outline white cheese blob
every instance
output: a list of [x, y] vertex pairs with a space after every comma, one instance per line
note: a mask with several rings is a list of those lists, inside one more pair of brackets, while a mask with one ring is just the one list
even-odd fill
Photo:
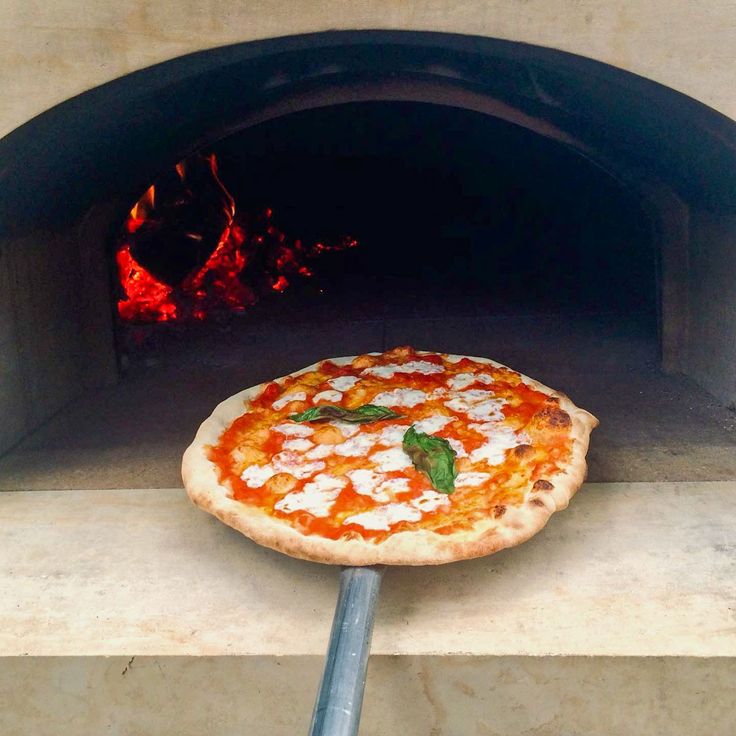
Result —
[[371, 375], [386, 378], [391, 378], [397, 373], [419, 373], [425, 375], [440, 373], [445, 370], [443, 366], [427, 361], [410, 361], [402, 365], [396, 364], [392, 364], [381, 366], [375, 366], [367, 368], [361, 372], [365, 375]]
[[466, 414], [469, 418], [480, 422], [503, 419], [502, 407], [508, 403], [503, 399], [495, 396], [493, 392], [477, 389], [473, 389], [465, 391], [453, 391], [448, 393], [453, 397], [443, 403], [451, 410]]
[[382, 473], [378, 473], [371, 470], [360, 469], [351, 471], [346, 474], [350, 479], [354, 489], [359, 494], [368, 496], [379, 502], [385, 502], [391, 500], [391, 497], [397, 493], [407, 492], [409, 489], [409, 480], [405, 478], [388, 478]]
[[320, 471], [325, 468], [325, 463], [320, 460], [315, 460], [311, 461], [303, 455], [294, 451], [289, 450], [285, 450], [274, 456], [272, 460], [272, 465], [276, 472], [284, 472], [289, 473], [299, 479], [307, 478]]
[[502, 408], [507, 402], [502, 399], [493, 399], [483, 402], [481, 402], [470, 409], [466, 412], [469, 418], [479, 421], [501, 420], [505, 417], [502, 412]]
[[487, 481], [493, 476], [489, 473], [481, 472], [463, 472], [459, 473], [455, 480], [456, 487], [475, 487], [481, 485]]
[[452, 389], [461, 390], [474, 383], [479, 382], [487, 385], [493, 383], [493, 378], [487, 374], [460, 373], [449, 378], [447, 382], [448, 386]]
[[405, 434], [408, 428], [407, 426], [397, 425], [390, 425], [383, 428], [377, 436], [378, 443], [393, 446], [402, 444], [404, 434]]
[[354, 387], [360, 380], [358, 377], [350, 376], [340, 376], [329, 380], [326, 382], [334, 389], [340, 391], [346, 391]]
[[337, 421], [332, 421], [326, 423], [340, 430], [343, 436], [347, 438], [351, 437], [360, 432], [360, 426], [352, 423], [336, 420]]
[[427, 394], [421, 390], [408, 388], [398, 388], [391, 391], [382, 392], [375, 396], [371, 403], [381, 406], [390, 407], [396, 406], [413, 407], [419, 404], [424, 403], [427, 399]]
[[307, 397], [306, 393], [302, 391], [282, 396], [272, 403], [272, 409], [277, 411], [282, 409], [290, 403], [296, 401], [305, 401]]
[[451, 447], [456, 453], [456, 457], [460, 458], [464, 457], [468, 457], [468, 453], [462, 443], [458, 440], [454, 438], [447, 438], [448, 441]]
[[309, 440], [305, 438], [294, 438], [284, 441], [282, 446], [284, 450], [293, 450], [302, 452], [314, 447], [314, 444]]
[[382, 493], [394, 495], [398, 493], [409, 492], [409, 481], [407, 478], [399, 477], [397, 478], [388, 478], [380, 484], [379, 489]]
[[245, 468], [241, 474], [241, 479], [249, 486], [255, 488], [259, 488], [263, 486], [265, 482], [275, 475], [278, 472], [270, 465], [258, 466], [260, 465], [252, 465]]
[[489, 438], [493, 438], [501, 429], [508, 432], [514, 432], [517, 440], [517, 444], [532, 444], [531, 438], [525, 431], [515, 431], [503, 424], [495, 421], [476, 423], [468, 424], [469, 428]]
[[464, 401], [469, 406], [495, 397], [495, 394], [491, 391], [483, 389], [469, 389], [467, 390], [449, 392], [452, 396]]
[[296, 511], [306, 511], [314, 516], [321, 517], [327, 516], [334, 502], [347, 482], [344, 478], [335, 477], [328, 474], [319, 474], [310, 482], [305, 484], [303, 490], [289, 493], [277, 502], [274, 508], [286, 513], [292, 513]]
[[400, 447], [393, 447], [393, 448], [375, 453], [371, 455], [371, 459], [376, 465], [381, 472], [389, 472], [403, 469], [412, 466], [412, 461], [404, 450]]
[[447, 494], [440, 493], [433, 490], [426, 490], [418, 497], [409, 502], [411, 506], [425, 513], [431, 512], [443, 507], [449, 507], [450, 500]]
[[419, 510], [408, 504], [402, 503], [394, 503], [380, 506], [375, 509], [348, 517], [344, 520], [343, 524], [357, 524], [368, 530], [389, 530], [390, 526], [401, 521], [417, 521], [421, 519], [422, 514]]
[[315, 404], [322, 402], [333, 404], [338, 403], [342, 398], [342, 392], [335, 390], [325, 390], [315, 395], [312, 399], [312, 403]]
[[497, 465], [503, 462], [507, 451], [520, 444], [519, 439], [514, 431], [510, 428], [500, 424], [495, 426], [495, 430], [485, 435], [489, 438], [485, 443], [470, 454], [470, 460], [475, 463], [485, 461], [492, 465]]
[[359, 457], [367, 454], [376, 442], [377, 436], [374, 434], [368, 433], [355, 436], [341, 443], [334, 446], [334, 452], [339, 455], [349, 457]]
[[447, 425], [455, 421], [455, 417], [450, 417], [442, 415], [434, 415], [416, 422], [415, 421], [414, 425], [418, 431], [428, 434], [433, 434], [443, 429]]
[[312, 449], [305, 453], [308, 459], [322, 459], [327, 457], [334, 452], [335, 445], [329, 444], [320, 444], [322, 445], [317, 445]]
[[314, 433], [314, 428], [306, 424], [294, 423], [286, 423], [273, 427], [273, 430], [290, 437], [307, 437]]
[[379, 488], [386, 476], [367, 469], [357, 469], [346, 473], [350, 480], [356, 493], [370, 497], [378, 501], [386, 501], [390, 500], [388, 495]]

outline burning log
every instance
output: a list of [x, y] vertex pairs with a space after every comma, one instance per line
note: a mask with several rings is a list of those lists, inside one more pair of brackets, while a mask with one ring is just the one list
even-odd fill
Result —
[[203, 320], [210, 316], [243, 312], [266, 293], [284, 291], [293, 279], [311, 277], [314, 273], [308, 262], [323, 254], [357, 246], [355, 238], [345, 237], [334, 244], [317, 243], [307, 248], [299, 239], [291, 240], [273, 224], [271, 208], [253, 217], [237, 212], [234, 200], [219, 177], [215, 155], [197, 154], [177, 164], [176, 169], [153, 184], [130, 211], [116, 254], [119, 279], [124, 296], [118, 301], [118, 315], [126, 322], [145, 323], [175, 321]]

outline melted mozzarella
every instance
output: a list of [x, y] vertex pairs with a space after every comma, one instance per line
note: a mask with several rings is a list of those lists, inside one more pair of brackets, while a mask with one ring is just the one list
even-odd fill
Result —
[[479, 389], [473, 389], [465, 391], [453, 391], [448, 393], [453, 397], [443, 403], [453, 411], [466, 414], [469, 418], [481, 422], [503, 419], [502, 407], [508, 403], [503, 399], [495, 396], [492, 392]]
[[342, 456], [351, 457], [359, 457], [367, 454], [376, 442], [377, 437], [373, 434], [362, 434], [353, 437], [340, 444], [334, 446], [335, 453]]
[[381, 483], [379, 490], [386, 494], [390, 494], [394, 495], [398, 493], [409, 492], [409, 481], [407, 478], [399, 477], [397, 478], [390, 478]]
[[290, 403], [296, 401], [305, 401], [307, 397], [304, 391], [285, 395], [273, 402], [272, 409], [277, 411], [282, 409]]
[[470, 454], [470, 458], [473, 463], [485, 461], [492, 465], [497, 465], [503, 462], [507, 451], [520, 444], [519, 439], [514, 431], [510, 428], [503, 425], [494, 425], [494, 429], [486, 434], [487, 438], [486, 442]]
[[449, 443], [451, 447], [455, 452], [457, 457], [468, 457], [468, 453], [462, 443], [458, 440], [454, 438], [447, 438]]
[[449, 378], [447, 382], [448, 386], [452, 389], [461, 390], [474, 383], [479, 382], [487, 385], [493, 383], [493, 378], [487, 374], [460, 373]]
[[341, 391], [346, 391], [354, 387], [356, 383], [358, 383], [360, 379], [358, 377], [350, 376], [340, 376], [329, 380], [326, 382], [334, 389]]
[[365, 469], [359, 469], [350, 471], [346, 474], [351, 480], [355, 492], [372, 498], [377, 501], [389, 501], [389, 496], [379, 488], [385, 478], [384, 474]]
[[[350, 516], [344, 520], [344, 524], [357, 524], [368, 530], [389, 530], [392, 525], [402, 521], [416, 522], [420, 520], [423, 513], [429, 513], [443, 507], [449, 506], [450, 500], [446, 494], [439, 493], [433, 490], [426, 490], [418, 497], [408, 502], [400, 503], [387, 503], [369, 511]], [[386, 487], [388, 483], [396, 482], [397, 486], [397, 493], [408, 489], [408, 479], [390, 479], [381, 484], [381, 487]]]
[[315, 395], [312, 399], [312, 403], [315, 404], [322, 402], [333, 403], [331, 404], [338, 403], [342, 398], [342, 392], [335, 390], [325, 390]]
[[401, 447], [393, 447], [393, 448], [375, 453], [371, 455], [371, 459], [376, 465], [380, 471], [387, 472], [399, 470], [412, 466], [411, 460]]
[[470, 409], [466, 412], [469, 418], [480, 421], [498, 420], [499, 421], [503, 419], [502, 407], [507, 403], [501, 399], [492, 399], [492, 400], [481, 402]]
[[491, 473], [479, 472], [463, 472], [458, 474], [454, 484], [458, 487], [473, 487], [481, 485], [492, 477]]
[[471, 404], [480, 402], [486, 400], [495, 396], [494, 392], [483, 389], [470, 389], [458, 392], [453, 392], [453, 394], [464, 399]]
[[273, 430], [285, 435], [293, 437], [307, 437], [313, 434], [314, 430], [312, 427], [306, 424], [292, 423], [287, 424], [283, 424], [273, 427]]
[[409, 489], [409, 480], [405, 478], [388, 478], [382, 473], [378, 473], [371, 470], [360, 469], [351, 471], [346, 474], [350, 479], [354, 489], [359, 494], [368, 496], [379, 502], [385, 502], [390, 500], [392, 496], [398, 493], [407, 492]]
[[322, 459], [327, 457], [334, 452], [335, 445], [327, 444], [322, 444], [316, 446], [305, 454], [308, 459]]
[[384, 427], [378, 435], [378, 443], [386, 445], [398, 445], [402, 444], [404, 434], [407, 432], [408, 427], [400, 425], [391, 425]]
[[303, 490], [289, 493], [277, 502], [273, 507], [285, 513], [292, 513], [296, 511], [306, 511], [314, 516], [323, 517], [327, 516], [333, 504], [346, 484], [345, 479], [325, 474], [319, 474], [310, 482], [305, 484]]
[[352, 423], [337, 420], [326, 423], [340, 430], [344, 437], [349, 438], [357, 434], [360, 430], [360, 426]]
[[449, 506], [450, 500], [447, 494], [439, 493], [433, 490], [426, 490], [418, 497], [409, 502], [411, 506], [425, 513], [428, 513], [436, 510], [439, 508]]
[[444, 372], [444, 366], [427, 361], [410, 361], [404, 364], [392, 364], [380, 366], [375, 366], [367, 368], [361, 372], [365, 375], [371, 375], [384, 378], [391, 378], [397, 373], [419, 373], [425, 375], [434, 374]]
[[357, 524], [368, 530], [389, 530], [390, 526], [401, 521], [416, 521], [420, 520], [422, 515], [421, 511], [408, 504], [402, 503], [395, 503], [380, 506], [372, 510], [354, 515], [346, 518], [343, 523], [346, 524]]
[[391, 391], [382, 392], [375, 396], [371, 403], [381, 406], [390, 407], [396, 406], [413, 407], [426, 401], [428, 397], [426, 393], [417, 389], [403, 388], [398, 388]]
[[241, 479], [249, 486], [255, 488], [259, 488], [263, 486], [265, 482], [278, 472], [269, 464], [264, 466], [252, 465], [245, 468], [241, 474]]
[[285, 441], [282, 446], [284, 450], [304, 451], [308, 450], [315, 445], [309, 440], [305, 438], [293, 438]]
[[499, 431], [509, 432], [513, 432], [517, 440], [517, 444], [532, 444], [531, 438], [525, 431], [515, 431], [501, 423], [494, 421], [489, 422], [475, 423], [468, 424], [469, 428], [489, 438], [493, 438]]
[[441, 430], [448, 424], [455, 421], [455, 417], [450, 417], [442, 415], [434, 415], [416, 422], [414, 424], [417, 430], [429, 434], [433, 434]]
[[325, 468], [325, 463], [320, 460], [309, 461], [305, 456], [290, 450], [285, 450], [274, 456], [272, 460], [272, 465], [276, 472], [287, 472], [299, 479], [307, 478], [320, 471]]

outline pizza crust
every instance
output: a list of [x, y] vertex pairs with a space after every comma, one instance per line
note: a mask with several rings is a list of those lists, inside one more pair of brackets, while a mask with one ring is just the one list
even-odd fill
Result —
[[[303, 534], [259, 509], [230, 498], [228, 489], [220, 484], [216, 465], [207, 457], [207, 447], [216, 444], [224, 430], [248, 409], [249, 401], [260, 394], [266, 383], [242, 391], [220, 403], [200, 427], [193, 441], [183, 455], [182, 476], [186, 490], [193, 503], [262, 545], [298, 558], [324, 563], [357, 566], [381, 564], [396, 565], [440, 564], [487, 555], [524, 542], [542, 529], [552, 513], [565, 508], [584, 480], [586, 472], [586, 456], [590, 433], [599, 422], [592, 414], [576, 406], [567, 396], [519, 373], [526, 385], [559, 400], [559, 405], [571, 418], [572, 457], [565, 468], [553, 476], [553, 489], [549, 491], [529, 491], [523, 505], [509, 506], [501, 519], [484, 519], [470, 529], [448, 535], [442, 535], [426, 530], [399, 532], [378, 543], [363, 539], [337, 540]], [[502, 368], [506, 366], [486, 358], [442, 354], [452, 363], [465, 358]], [[319, 368], [317, 363], [269, 383], [277, 383]], [[349, 365], [356, 356], [328, 359], [338, 365]], [[419, 356], [428, 352], [416, 351]]]

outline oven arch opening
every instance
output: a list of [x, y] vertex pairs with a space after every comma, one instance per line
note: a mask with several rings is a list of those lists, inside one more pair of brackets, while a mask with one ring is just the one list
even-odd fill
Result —
[[[194, 54], [143, 70], [74, 98], [31, 121], [0, 141], [0, 209], [4, 259], [35, 288], [13, 291], [13, 314], [40, 316], [50, 327], [44, 332], [24, 331], [16, 322], [5, 341], [17, 355], [12, 379], [18, 387], [33, 386], [11, 413], [19, 418], [0, 444], [6, 448], [86, 389], [117, 381], [112, 286], [108, 279], [110, 251], [130, 206], [156, 178], [186, 156], [258, 126], [329, 106], [366, 103], [427, 104], [469, 111], [526, 130], [586, 159], [634, 195], [649, 224], [657, 274], [661, 367], [689, 375], [724, 403], [736, 401], [731, 326], [723, 317], [736, 303], [732, 278], [736, 245], [734, 123], [683, 95], [626, 72], [563, 52], [493, 39], [427, 33], [370, 31], [317, 34], [250, 43]], [[59, 252], [72, 253], [59, 267]], [[76, 298], [74, 309], [58, 308]]]

